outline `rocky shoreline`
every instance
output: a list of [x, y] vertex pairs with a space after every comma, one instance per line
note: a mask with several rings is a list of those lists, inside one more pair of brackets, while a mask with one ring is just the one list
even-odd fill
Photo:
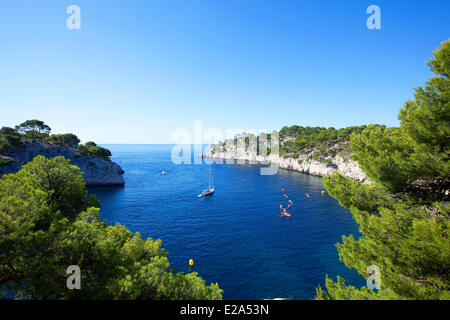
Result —
[[266, 164], [278, 164], [280, 168], [292, 170], [308, 174], [320, 176], [329, 176], [337, 172], [345, 176], [361, 183], [369, 183], [369, 181], [365, 174], [359, 166], [357, 162], [338, 155], [326, 162], [319, 160], [310, 159], [307, 155], [301, 155], [297, 158], [287, 157], [280, 157], [276, 155], [261, 156], [254, 154], [252, 154], [246, 150], [239, 150], [239, 148], [234, 148], [229, 151], [210, 151], [204, 154], [203, 157], [211, 159], [232, 160], [238, 160]]
[[98, 158], [90, 156], [82, 156], [77, 150], [65, 147], [57, 146], [44, 141], [35, 141], [37, 142], [26, 141], [23, 146], [17, 148], [6, 156], [0, 156], [7, 163], [0, 166], [0, 176], [4, 174], [13, 173], [19, 171], [22, 165], [30, 161], [36, 156], [41, 155], [47, 158], [52, 158], [58, 156], [62, 156], [69, 160], [74, 165], [80, 168], [83, 174], [83, 178], [87, 186], [120, 186], [126, 184], [123, 177], [124, 171], [119, 165], [107, 159]]

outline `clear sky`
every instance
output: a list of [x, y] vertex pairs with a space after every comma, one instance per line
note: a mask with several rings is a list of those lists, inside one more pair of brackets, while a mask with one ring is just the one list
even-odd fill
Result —
[[[55, 133], [74, 132], [84, 141], [93, 140], [99, 143], [171, 143], [170, 135], [177, 128], [192, 130], [195, 119], [203, 121], [204, 128], [233, 129], [278, 129], [285, 125], [340, 127], [373, 123], [398, 125], [398, 111], [405, 101], [413, 97], [413, 89], [432, 76], [425, 64], [431, 57], [431, 51], [450, 36], [450, 1], [422, 0], [361, 1], [209, 0], [102, 1], [98, 0], [44, 1], [5, 0], [0, 3], [0, 125], [13, 126], [28, 119], [41, 119], [51, 126]], [[81, 8], [81, 30], [70, 30], [66, 28], [67, 8], [72, 3]], [[369, 30], [366, 26], [367, 6], [377, 4], [381, 10], [381, 30]]]

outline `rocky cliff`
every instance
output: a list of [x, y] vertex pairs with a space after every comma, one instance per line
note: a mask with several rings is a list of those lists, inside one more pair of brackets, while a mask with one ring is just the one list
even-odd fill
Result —
[[[309, 174], [321, 176], [329, 176], [336, 172], [340, 173], [344, 176], [355, 180], [362, 183], [369, 183], [369, 180], [359, 166], [357, 162], [352, 160], [347, 156], [336, 155], [333, 157], [324, 157], [317, 159], [311, 159], [312, 150], [309, 154], [302, 154], [294, 157], [274, 155], [262, 156], [258, 155], [254, 152], [250, 152], [247, 148], [226, 145], [228, 150], [224, 151], [214, 145], [209, 152], [204, 154], [204, 157], [214, 159], [227, 159], [242, 160], [259, 163], [266, 163], [278, 164], [281, 168], [293, 170]], [[336, 144], [335, 148], [340, 147]]]
[[88, 186], [103, 186], [124, 185], [125, 183], [123, 176], [124, 172], [120, 166], [108, 159], [104, 159], [88, 156], [81, 156], [78, 151], [74, 149], [58, 146], [52, 144], [47, 142], [41, 141], [34, 142], [26, 141], [23, 146], [16, 148], [7, 155], [0, 155], [4, 164], [0, 166], [0, 176], [4, 174], [17, 172], [21, 167], [21, 165], [30, 161], [39, 154], [48, 158], [52, 158], [58, 156], [62, 156], [70, 160], [71, 164], [79, 167], [83, 173], [83, 178]]

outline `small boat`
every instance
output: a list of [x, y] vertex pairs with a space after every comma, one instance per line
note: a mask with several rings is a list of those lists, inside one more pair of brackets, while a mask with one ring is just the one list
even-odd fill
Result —
[[202, 193], [198, 195], [199, 198], [204, 197], [211, 196], [214, 192], [214, 186], [212, 172], [212, 164], [210, 167], [209, 185], [208, 189], [202, 191]]
[[214, 188], [209, 188], [206, 190], [202, 191], [202, 193], [197, 196], [199, 197], [204, 197], [212, 195], [214, 192]]
[[166, 175], [168, 173], [166, 171], [162, 171], [162, 175]]

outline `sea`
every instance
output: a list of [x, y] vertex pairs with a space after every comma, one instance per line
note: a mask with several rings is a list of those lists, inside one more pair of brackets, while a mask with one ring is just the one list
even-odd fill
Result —
[[[161, 239], [163, 248], [169, 252], [169, 261], [174, 272], [197, 272], [208, 284], [217, 282], [222, 290], [224, 299], [271, 299], [276, 298], [313, 299], [318, 285], [324, 286], [326, 275], [335, 280], [338, 275], [345, 279], [346, 283], [360, 288], [366, 284], [365, 279], [355, 271], [346, 267], [339, 259], [336, 243], [342, 242], [342, 235], [360, 236], [358, 226], [349, 210], [342, 207], [336, 200], [326, 193], [322, 196], [322, 178], [289, 170], [281, 169], [274, 175], [261, 175], [261, 164], [211, 163], [193, 152], [188, 163], [177, 164], [172, 158], [172, 154], [180, 155], [172, 145], [127, 145], [112, 144], [103, 146], [111, 150], [113, 160], [124, 169], [125, 187], [93, 187], [89, 189], [101, 202], [100, 218], [112, 225], [120, 223], [133, 232], [139, 232], [143, 238]], [[204, 198], [197, 197], [208, 185], [211, 170], [215, 189], [214, 195]], [[280, 205], [287, 207], [290, 199], [293, 204], [289, 211], [293, 218], [280, 218]], [[194, 267], [190, 270], [189, 259], [194, 260]]]

